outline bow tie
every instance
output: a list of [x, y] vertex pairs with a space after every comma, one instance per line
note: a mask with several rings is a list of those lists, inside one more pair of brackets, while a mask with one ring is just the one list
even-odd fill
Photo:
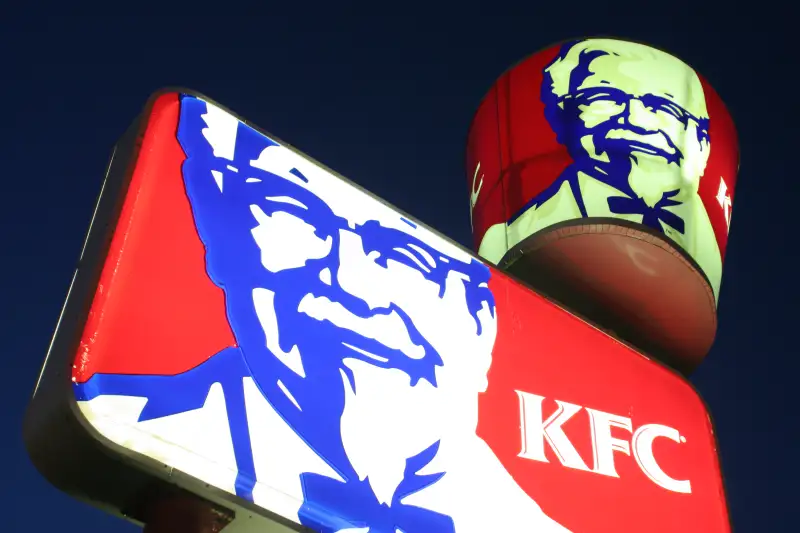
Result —
[[679, 190], [674, 190], [663, 194], [661, 199], [652, 207], [648, 206], [642, 198], [638, 197], [619, 196], [608, 198], [608, 205], [611, 212], [617, 214], [641, 214], [643, 217], [642, 223], [647, 226], [657, 230], [663, 233], [663, 228], [661, 222], [665, 223], [683, 235], [685, 228], [685, 224], [683, 219], [674, 213], [663, 208], [682, 204], [671, 198], [678, 194]]
[[402, 499], [438, 481], [445, 474], [419, 475], [418, 471], [433, 459], [439, 448], [438, 442], [416, 456], [407, 459], [404, 478], [397, 488], [390, 505], [378, 502], [368, 479], [360, 480], [354, 472], [345, 483], [329, 477], [311, 473], [301, 474], [301, 481], [305, 501], [299, 511], [301, 523], [323, 533], [332, 533], [349, 528], [368, 528], [369, 533], [395, 533], [398, 529], [404, 533], [456, 533], [452, 517], [434, 511], [402, 503]]
[[350, 528], [368, 528], [369, 533], [394, 533], [399, 530], [405, 533], [455, 533], [453, 521], [451, 517], [430, 510], [401, 503], [396, 496], [390, 506], [378, 502], [367, 480], [361, 481], [357, 479], [345, 482], [317, 474], [302, 474], [301, 479], [305, 500], [299, 512], [301, 523], [323, 533], [331, 533]]

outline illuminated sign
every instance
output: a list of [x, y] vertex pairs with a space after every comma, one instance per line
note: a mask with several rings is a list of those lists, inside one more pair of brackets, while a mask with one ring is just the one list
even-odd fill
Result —
[[[681, 60], [647, 45], [612, 39], [584, 39], [549, 48], [521, 62], [498, 79], [478, 109], [469, 134], [466, 165], [471, 197], [471, 217], [476, 248], [482, 257], [527, 280], [548, 278], [549, 274], [564, 275], [564, 287], [550, 295], [592, 318], [591, 306], [601, 306], [616, 322], [606, 325], [640, 347], [655, 354], [682, 359], [680, 366], [691, 368], [708, 352], [716, 327], [716, 311], [738, 168], [738, 146], [733, 122], [720, 99], [706, 81]], [[660, 304], [642, 304], [651, 299]]]
[[361, 531], [418, 533], [508, 531], [639, 531], [646, 522], [648, 531], [730, 531], [712, 428], [704, 404], [682, 378], [538, 295], [441, 236], [202, 97], [184, 93], [162, 93], [152, 100], [138, 130], [117, 150], [77, 276], [28, 415], [25, 440], [36, 465], [59, 487], [136, 519], [133, 502], [154, 483], [170, 482], [233, 511], [236, 519], [328, 532]]

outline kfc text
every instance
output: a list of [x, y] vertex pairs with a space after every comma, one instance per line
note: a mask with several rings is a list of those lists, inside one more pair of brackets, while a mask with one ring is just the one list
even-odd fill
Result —
[[[653, 453], [653, 443], [658, 438], [667, 438], [681, 445], [687, 440], [675, 429], [664, 425], [651, 423], [640, 426], [634, 431], [632, 422], [630, 418], [593, 409], [585, 408], [589, 418], [593, 455], [593, 468], [589, 468], [561, 427], [585, 407], [556, 399], [557, 409], [545, 420], [542, 407], [545, 397], [517, 390], [520, 412], [521, 446], [519, 457], [542, 462], [549, 462], [545, 454], [545, 441], [563, 466], [575, 469], [613, 477], [619, 477], [615, 467], [614, 451], [632, 455], [641, 470], [652, 482], [669, 491], [681, 493], [692, 493], [690, 480], [676, 480], [663, 471]], [[612, 427], [632, 433], [631, 439], [623, 439], [612, 436]]]

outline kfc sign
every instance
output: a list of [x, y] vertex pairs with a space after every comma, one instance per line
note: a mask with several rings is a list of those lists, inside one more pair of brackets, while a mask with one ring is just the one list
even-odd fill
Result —
[[[557, 400], [558, 409], [545, 420], [542, 411], [544, 397], [517, 390], [520, 402], [521, 449], [519, 457], [548, 463], [545, 453], [545, 444], [549, 445], [562, 465], [566, 467], [613, 477], [619, 477], [615, 465], [614, 451], [634, 457], [638, 465], [651, 481], [663, 488], [674, 492], [691, 493], [691, 484], [689, 480], [676, 480], [668, 476], [658, 464], [653, 453], [653, 443], [657, 437], [667, 438], [677, 443], [686, 442], [677, 429], [659, 424], [645, 424], [633, 431], [631, 418], [588, 408], [584, 409], [589, 416], [592, 440], [593, 468], [588, 467], [562, 429], [563, 424], [585, 408], [577, 405]], [[612, 437], [612, 427], [632, 433], [632, 438], [623, 439]]]
[[549, 296], [619, 334], [624, 339], [688, 374], [710, 350], [716, 328], [716, 312], [738, 169], [738, 148], [735, 127], [719, 96], [701, 76], [681, 60], [653, 47], [621, 40], [588, 38], [564, 43], [535, 54], [510, 69], [496, 81], [475, 114], [468, 138], [466, 166], [475, 247], [483, 258], [546, 292]]
[[[718, 296], [722, 264], [728, 233], [728, 221], [738, 167], [738, 153], [732, 121], [713, 89], [691, 67], [667, 53], [642, 44], [612, 39], [582, 39], [560, 45], [531, 56], [501, 77], [476, 114], [469, 141], [467, 172], [473, 184], [472, 205], [476, 246], [488, 260], [497, 264], [506, 252], [532, 234], [572, 218], [611, 218], [637, 223], [663, 235], [697, 261]], [[727, 202], [718, 201], [718, 192], [723, 187]], [[475, 190], [475, 176], [483, 188]]]
[[[439, 533], [501, 531], [559, 532], [640, 531], [644, 511], [651, 531], [729, 531], [714, 437], [704, 405], [684, 380], [486, 264], [453, 243], [203, 97], [167, 91], [154, 97], [136, 129], [118, 146], [83, 257], [26, 422], [26, 442], [36, 465], [59, 487], [137, 520], [137, 503], [156, 486], [175, 484], [231, 511], [239, 519], [266, 528], [275, 523], [321, 532]], [[633, 509], [619, 513], [619, 501]], [[678, 438], [666, 428], [681, 428]]]

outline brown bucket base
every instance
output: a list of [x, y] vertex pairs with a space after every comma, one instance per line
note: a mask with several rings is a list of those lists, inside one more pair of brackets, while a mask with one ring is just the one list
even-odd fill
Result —
[[716, 333], [716, 305], [711, 287], [697, 265], [671, 244], [667, 238], [640, 225], [612, 219], [580, 219], [549, 228], [531, 236], [509, 251], [498, 266], [537, 290], [645, 353], [686, 374], [690, 373], [708, 353]]

